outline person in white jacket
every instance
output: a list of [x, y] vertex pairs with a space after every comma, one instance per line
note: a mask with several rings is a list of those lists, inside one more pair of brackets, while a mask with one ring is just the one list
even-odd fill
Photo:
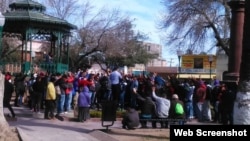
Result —
[[[155, 89], [157, 87], [153, 86], [152, 87], [152, 96], [155, 101], [156, 107], [156, 114], [157, 118], [168, 118], [170, 105], [170, 101], [171, 100], [167, 99], [166, 94], [161, 94], [158, 96], [157, 94], [156, 96]], [[161, 128], [168, 128], [168, 123], [166, 120], [165, 122], [161, 121], [160, 124], [161, 124]], [[152, 123], [153, 128], [156, 128], [156, 123], [154, 120]]]

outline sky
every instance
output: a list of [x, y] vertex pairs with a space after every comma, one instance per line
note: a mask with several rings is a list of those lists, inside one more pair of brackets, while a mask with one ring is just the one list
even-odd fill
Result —
[[136, 32], [137, 30], [143, 33], [148, 35], [149, 39], [148, 42], [154, 43], [162, 45], [163, 49], [162, 57], [167, 61], [168, 67], [170, 64], [171, 59], [172, 61], [172, 66], [176, 66], [176, 63], [178, 63], [178, 59], [177, 55], [171, 55], [167, 53], [166, 49], [164, 49], [164, 45], [162, 41], [160, 39], [159, 31], [157, 28], [157, 22], [159, 23], [160, 14], [164, 7], [161, 3], [162, 0], [90, 0], [91, 4], [98, 8], [102, 8], [104, 7], [110, 9], [117, 9], [117, 8], [123, 13], [126, 15], [129, 15], [131, 19], [134, 19], [135, 28]]
[[160, 9], [164, 6], [160, 5], [161, 0], [90, 0], [91, 4], [92, 4], [98, 8], [100, 8], [104, 7], [108, 9], [112, 9], [117, 8], [123, 13], [126, 15], [129, 15], [131, 19], [134, 19], [135, 29], [140, 31], [146, 34], [150, 37], [152, 41], [153, 41], [159, 44], [160, 40], [157, 34], [156, 23], [159, 16]]

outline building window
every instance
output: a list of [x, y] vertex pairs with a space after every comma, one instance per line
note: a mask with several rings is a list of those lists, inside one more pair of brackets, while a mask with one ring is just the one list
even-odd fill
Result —
[[203, 69], [203, 58], [194, 58], [194, 68], [197, 69]]
[[150, 51], [150, 46], [148, 46], [148, 51]]

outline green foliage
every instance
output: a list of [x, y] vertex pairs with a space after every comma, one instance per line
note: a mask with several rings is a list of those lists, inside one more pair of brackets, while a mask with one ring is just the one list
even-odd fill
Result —
[[[102, 111], [92, 110], [90, 110], [90, 117], [93, 118], [101, 118], [102, 114]], [[117, 111], [116, 114], [117, 119], [118, 118], [122, 118], [125, 113], [125, 111]]]
[[95, 118], [101, 118], [102, 113], [100, 112], [102, 111], [90, 110], [90, 117]]
[[125, 112], [126, 111], [117, 111], [116, 114], [117, 118], [122, 118], [124, 116]]

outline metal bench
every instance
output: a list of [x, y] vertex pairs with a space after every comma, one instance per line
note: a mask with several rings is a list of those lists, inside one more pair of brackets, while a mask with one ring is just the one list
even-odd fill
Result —
[[151, 122], [156, 121], [154, 122], [159, 122], [163, 121], [166, 122], [167, 121], [169, 125], [175, 125], [175, 124], [180, 122], [181, 121], [184, 123], [188, 120], [184, 119], [176, 119], [162, 118], [153, 118], [145, 119], [147, 118], [143, 119], [145, 118], [140, 118], [140, 122], [144, 121]]

